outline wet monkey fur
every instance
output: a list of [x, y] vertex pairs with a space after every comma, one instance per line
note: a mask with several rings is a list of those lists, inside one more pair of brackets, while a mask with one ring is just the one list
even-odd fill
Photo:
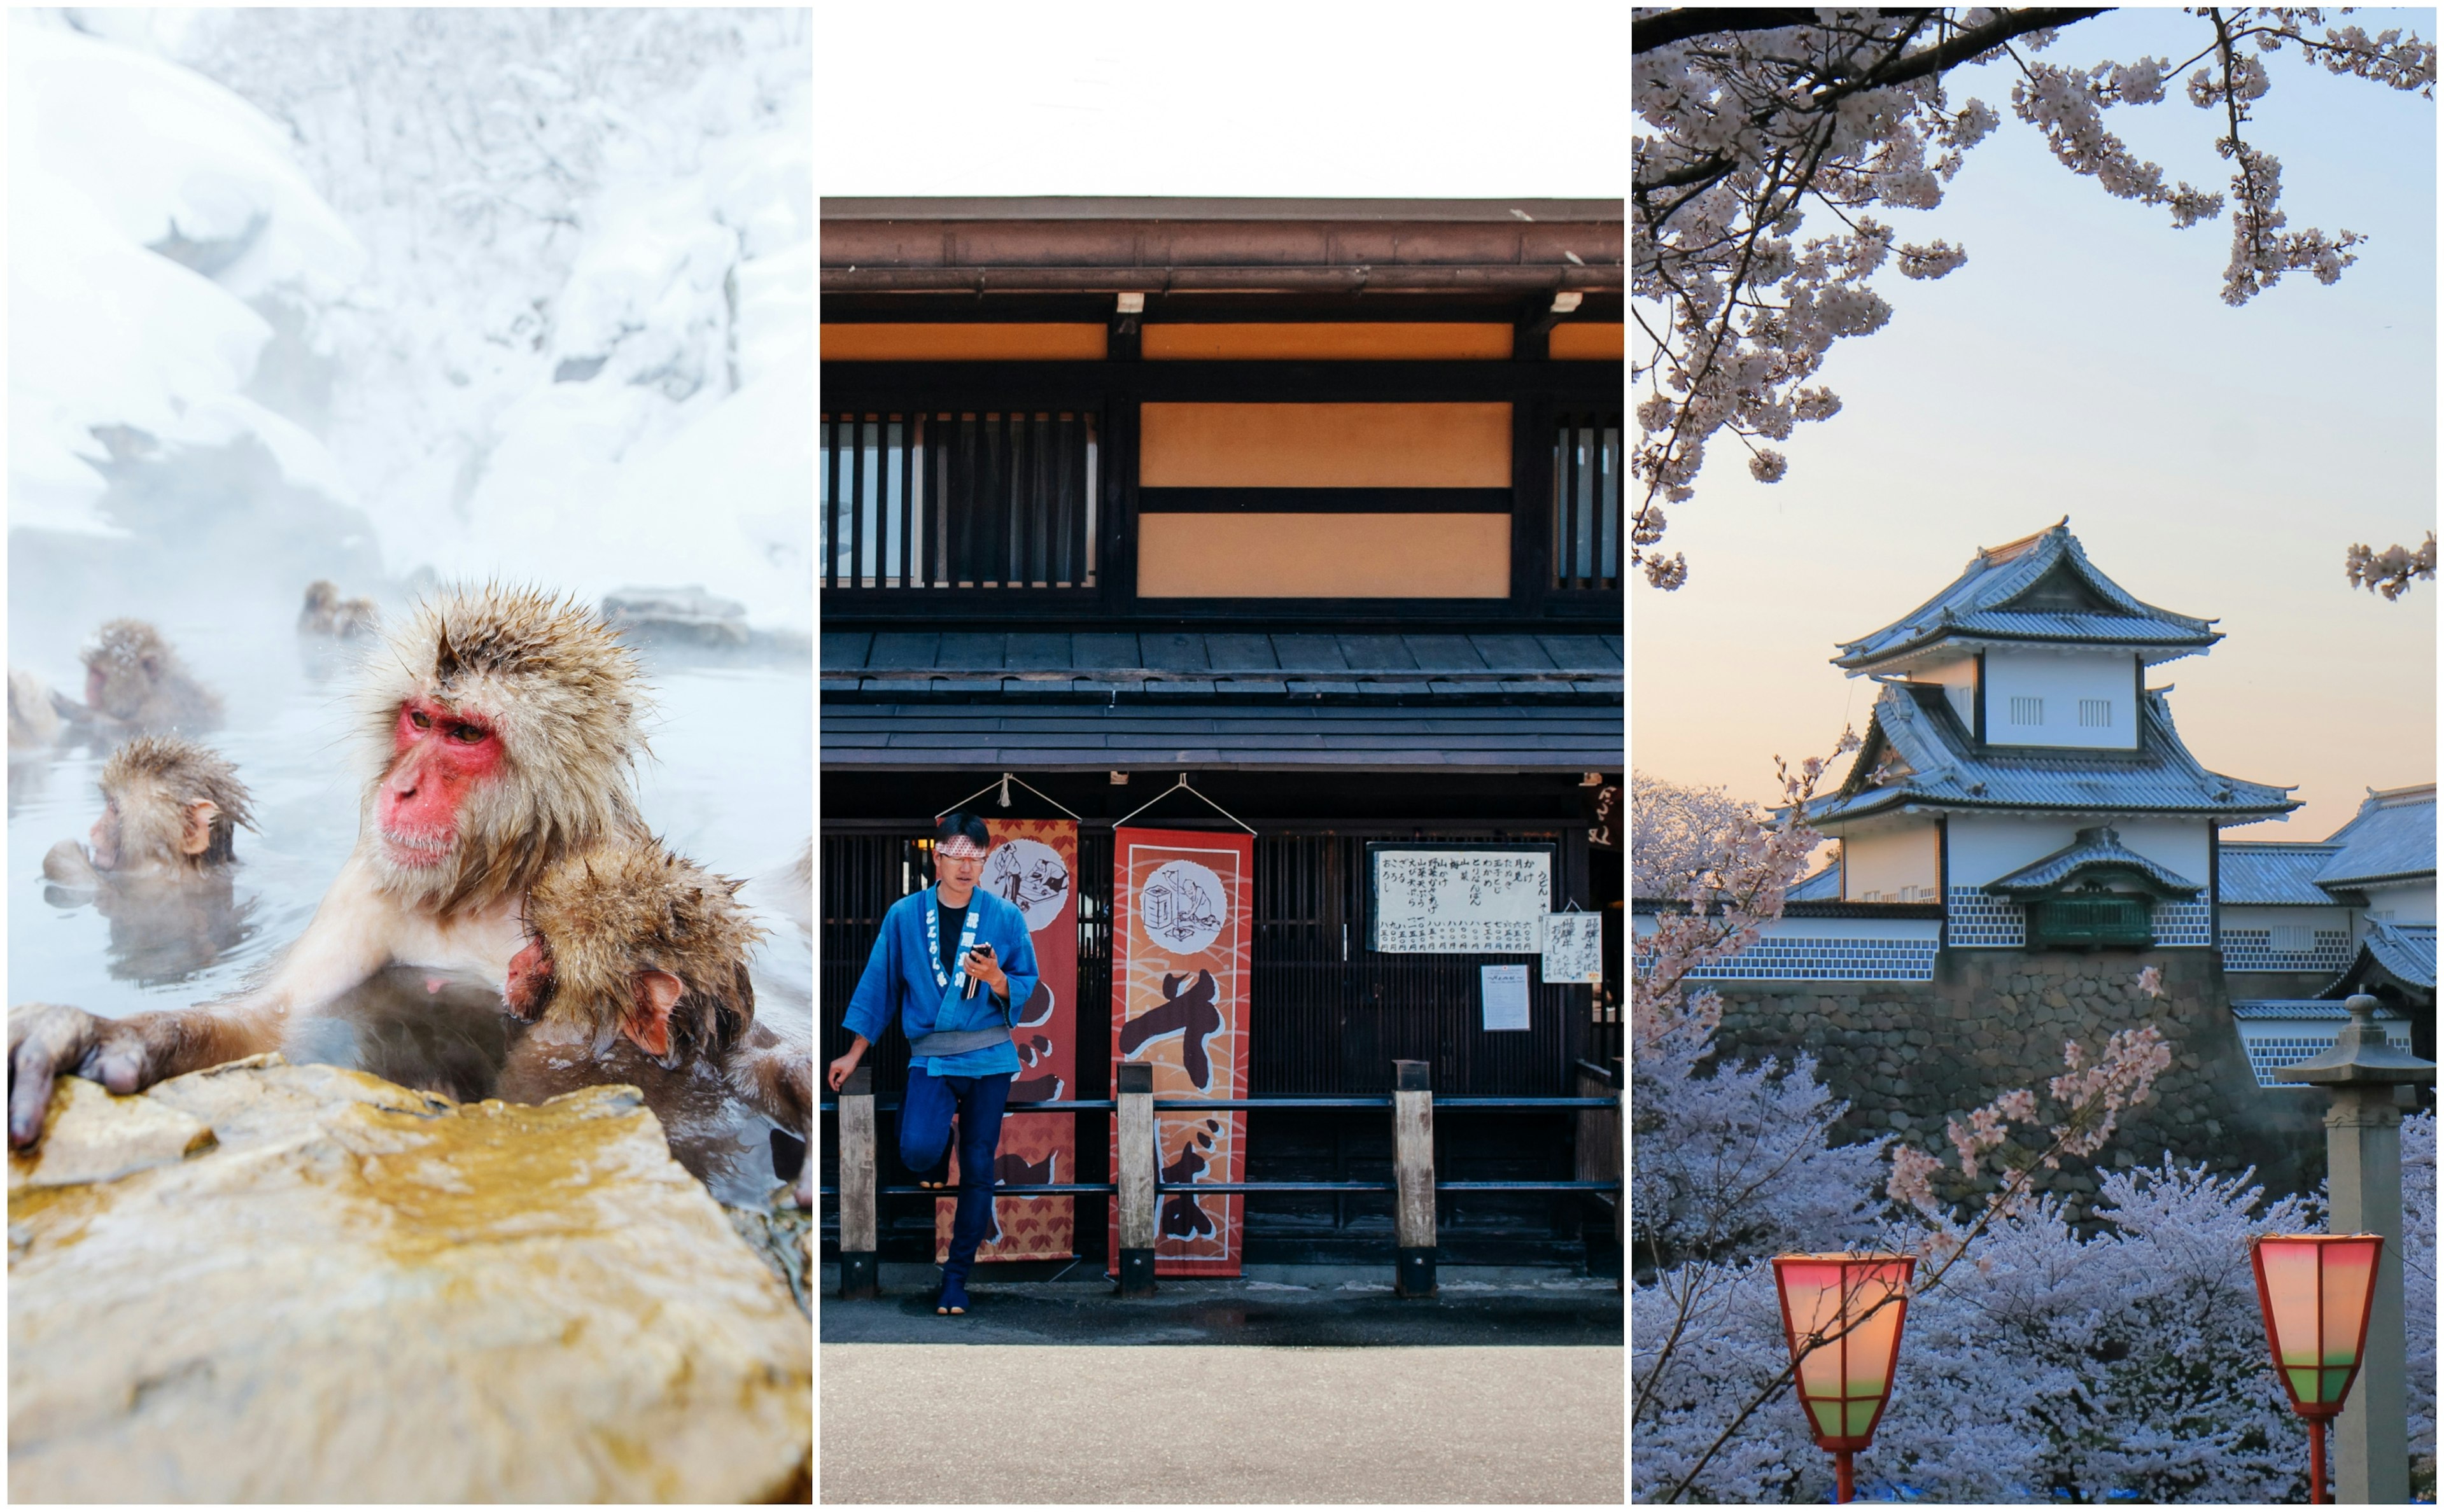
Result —
[[500, 989], [524, 941], [520, 918], [527, 891], [559, 858], [613, 838], [643, 836], [632, 784], [646, 701], [635, 656], [592, 609], [531, 589], [491, 584], [444, 594], [420, 604], [369, 658], [360, 701], [364, 783], [358, 841], [304, 932], [265, 977], [231, 998], [192, 1007], [104, 1021], [66, 1005], [30, 1005], [10, 1013], [9, 1139], [19, 1149], [38, 1140], [53, 1078], [62, 1073], [89, 1077], [124, 1095], [172, 1076], [277, 1048], [290, 1026], [391, 966]]
[[812, 1065], [810, 1049], [791, 1058], [785, 1039], [756, 1022], [748, 960], [766, 932], [734, 898], [740, 882], [719, 877], [651, 840], [620, 839], [562, 858], [527, 894], [528, 942], [509, 965], [503, 999], [511, 1014], [535, 1025], [513, 1049], [502, 1072], [499, 1094], [506, 1101], [539, 1102], [586, 1085], [619, 1081], [639, 1086], [663, 1124], [676, 1157], [711, 1186], [725, 1161], [743, 1186], [753, 1174], [736, 1168], [770, 1158], [763, 1142], [741, 1149], [732, 1104], [743, 1104], [800, 1138], [808, 1134]]
[[90, 851], [71, 840], [59, 841], [44, 860], [45, 877], [63, 886], [94, 886], [105, 878], [126, 882], [145, 874], [169, 879], [218, 869], [234, 859], [234, 829], [252, 826], [250, 794], [228, 760], [194, 742], [172, 736], [141, 736], [119, 747], [105, 763], [99, 781], [105, 810], [90, 830]]

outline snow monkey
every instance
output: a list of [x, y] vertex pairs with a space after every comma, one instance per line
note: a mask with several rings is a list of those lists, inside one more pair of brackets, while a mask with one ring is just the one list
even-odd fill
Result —
[[121, 885], [146, 878], [193, 879], [220, 870], [234, 859], [233, 837], [236, 826], [253, 827], [248, 790], [227, 760], [198, 744], [179, 737], [146, 735], [122, 745], [105, 763], [99, 781], [105, 810], [90, 829], [91, 851], [72, 840], [60, 840], [44, 858], [44, 876], [60, 885], [89, 888], [108, 882]]
[[43, 875], [52, 885], [46, 895], [55, 905], [91, 901], [109, 924], [108, 968], [113, 976], [148, 983], [174, 982], [212, 965], [252, 934], [251, 906], [236, 902], [231, 875], [236, 826], [252, 827], [249, 792], [229, 762], [200, 745], [177, 737], [142, 736], [120, 747], [106, 762], [99, 781], [105, 810], [90, 830], [90, 850], [73, 840], [61, 839], [45, 857]]
[[347, 639], [378, 634], [380, 615], [372, 601], [363, 598], [342, 599], [336, 583], [321, 579], [308, 586], [298, 622], [299, 632]]
[[81, 656], [87, 670], [85, 708], [78, 712], [101, 733], [203, 732], [220, 728], [223, 715], [220, 698], [200, 685], [154, 625], [122, 618], [105, 623]]
[[63, 1072], [90, 1078], [123, 1095], [172, 1076], [277, 1048], [298, 1024], [387, 967], [412, 968], [431, 983], [473, 982], [497, 994], [523, 942], [520, 921], [526, 891], [559, 857], [616, 836], [642, 835], [631, 782], [645, 699], [635, 656], [593, 611], [537, 590], [489, 585], [423, 602], [368, 663], [361, 697], [366, 769], [358, 841], [303, 934], [265, 977], [230, 998], [192, 1007], [103, 1021], [66, 1005], [29, 1006], [10, 1014], [9, 1141], [21, 1149], [38, 1140], [53, 1078]]
[[[509, 964], [503, 1000], [512, 1015], [532, 1024], [503, 1066], [497, 1094], [507, 1101], [536, 1103], [587, 1085], [620, 1081], [638, 1086], [663, 1124], [675, 1157], [724, 1199], [743, 1207], [768, 1199], [774, 1172], [765, 1119], [802, 1138], [809, 1132], [811, 1042], [792, 1058], [779, 1035], [756, 1023], [748, 958], [766, 932], [734, 896], [741, 883], [713, 875], [650, 839], [620, 838], [559, 860], [526, 894], [527, 943]], [[802, 1167], [800, 1202], [811, 1208], [811, 1175]]]

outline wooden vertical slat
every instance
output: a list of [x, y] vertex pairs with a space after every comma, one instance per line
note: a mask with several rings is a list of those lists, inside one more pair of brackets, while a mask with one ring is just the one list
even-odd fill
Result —
[[848, 565], [846, 586], [858, 587], [861, 566], [861, 552], [864, 509], [864, 416], [852, 414], [848, 422], [850, 448], [850, 483], [848, 504], [847, 558]]
[[1614, 415], [1599, 438], [1602, 446], [1598, 460], [1596, 506], [1600, 524], [1599, 552], [1594, 567], [1598, 586], [1616, 587], [1620, 575], [1621, 512], [1620, 483], [1622, 425], [1620, 415]]

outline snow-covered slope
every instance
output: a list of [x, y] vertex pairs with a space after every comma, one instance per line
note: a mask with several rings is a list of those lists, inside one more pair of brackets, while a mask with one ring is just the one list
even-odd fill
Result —
[[[25, 11], [10, 18], [9, 522], [21, 553], [46, 541], [66, 572], [158, 576], [192, 537], [223, 553], [319, 540], [321, 546], [239, 565], [282, 598], [317, 574], [515, 576], [596, 598], [621, 585], [694, 583], [745, 604], [759, 628], [811, 630], [812, 332], [811, 70], [800, 12], [213, 12], [182, 27], [107, 26], [108, 41]], [[88, 584], [57, 596], [81, 604], [111, 596]]]
[[273, 328], [247, 302], [279, 287], [327, 300], [346, 286], [365, 260], [362, 249], [304, 179], [274, 124], [229, 91], [176, 65], [14, 12], [9, 23], [9, 515], [11, 527], [90, 533], [112, 529], [96, 508], [107, 484], [100, 465], [111, 454], [96, 429], [132, 448], [146, 444], [215, 448], [250, 435], [268, 447], [288, 483], [343, 502], [350, 491], [338, 464], [313, 435], [243, 393]]

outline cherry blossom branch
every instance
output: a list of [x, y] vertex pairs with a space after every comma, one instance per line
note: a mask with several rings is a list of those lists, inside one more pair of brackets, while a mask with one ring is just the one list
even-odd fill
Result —
[[[1916, 1298], [1935, 1291], [1998, 1218], [2023, 1213], [2037, 1171], [2058, 1169], [2062, 1157], [2092, 1154], [2111, 1139], [2120, 1110], [2146, 1097], [2156, 1078], [2171, 1065], [2171, 1051], [2154, 1025], [2116, 1032], [2093, 1065], [2076, 1041], [2064, 1044], [2065, 1074], [2051, 1080], [2048, 1091], [2069, 1108], [2062, 1123], [2052, 1127], [2050, 1143], [1991, 1196], [1967, 1231], [1955, 1236], [1940, 1227], [1913, 1248], [1934, 1267], [1909, 1293]], [[1965, 1174], [1974, 1176], [1980, 1153], [2002, 1143], [2006, 1122], [2036, 1122], [2034, 1094], [2016, 1088], [1973, 1113], [1968, 1129], [1950, 1119], [1946, 1130], [1960, 1153]], [[1889, 1303], [1889, 1298], [1837, 1333], [1812, 1335], [1794, 1351], [1792, 1361], [1742, 1409], [1660, 1501], [1676, 1502], [1760, 1407], [1789, 1383], [1799, 1359], [1812, 1349], [1842, 1337]], [[1932, 1217], [1941, 1217], [1929, 1179], [1941, 1163], [1905, 1144], [1895, 1150], [1888, 1195]], [[2152, 967], [2139, 974], [2139, 988], [2151, 996], [2163, 995], [2159, 969]]]
[[2353, 587], [2365, 587], [2392, 602], [2407, 591], [2414, 579], [2435, 581], [2437, 563], [2437, 541], [2435, 532], [2428, 531], [2424, 543], [2414, 552], [2397, 544], [2379, 554], [2363, 544], [2354, 544], [2346, 554], [2346, 575]]
[[[2022, 71], [2012, 101], [2066, 166], [2119, 196], [2167, 207], [2177, 228], [2221, 215], [2228, 197], [2166, 181], [2101, 124], [2106, 107], [2161, 102], [2171, 64], [2148, 58], [2076, 70], [2030, 63], [2013, 43], [2041, 51], [2062, 28], [2101, 12], [2087, 9], [1830, 10], [1678, 8], [1634, 17], [1635, 105], [1646, 128], [1633, 139], [1632, 262], [1638, 297], [1663, 304], [1659, 322], [1639, 322], [1655, 390], [1639, 407], [1642, 440], [1631, 458], [1643, 489], [1631, 526], [1632, 558], [1655, 587], [1672, 591], [1687, 582], [1686, 555], [1657, 550], [1669, 529], [1662, 507], [1693, 498], [1709, 439], [1719, 432], [1781, 441], [1795, 424], [1830, 418], [1842, 406], [1832, 390], [1811, 384], [1834, 341], [1880, 330], [1892, 309], [1867, 282], [1887, 262], [1912, 280], [1945, 276], [1967, 255], [1945, 242], [1904, 246], [1864, 212], [1882, 206], [1933, 210], [1966, 153], [1993, 130], [1997, 116], [1978, 100], [1950, 111], [1940, 83], [1953, 66], [2006, 54]], [[2297, 270], [2332, 284], [2353, 262], [2357, 232], [2288, 231], [2280, 204], [2280, 163], [2242, 137], [2250, 103], [2267, 91], [2261, 54], [2294, 44], [2313, 65], [2432, 99], [2437, 49], [2416, 35], [2328, 28], [2317, 9], [2197, 10], [2213, 39], [2180, 69], [2214, 58], [2188, 80], [2190, 99], [2227, 116], [2217, 150], [2232, 161], [2233, 251], [2221, 292], [2237, 306]], [[1842, 234], [1798, 245], [1802, 206], [1811, 197], [1841, 223]], [[1750, 446], [1750, 475], [1769, 483], [1787, 475], [1787, 461], [1772, 448]]]

